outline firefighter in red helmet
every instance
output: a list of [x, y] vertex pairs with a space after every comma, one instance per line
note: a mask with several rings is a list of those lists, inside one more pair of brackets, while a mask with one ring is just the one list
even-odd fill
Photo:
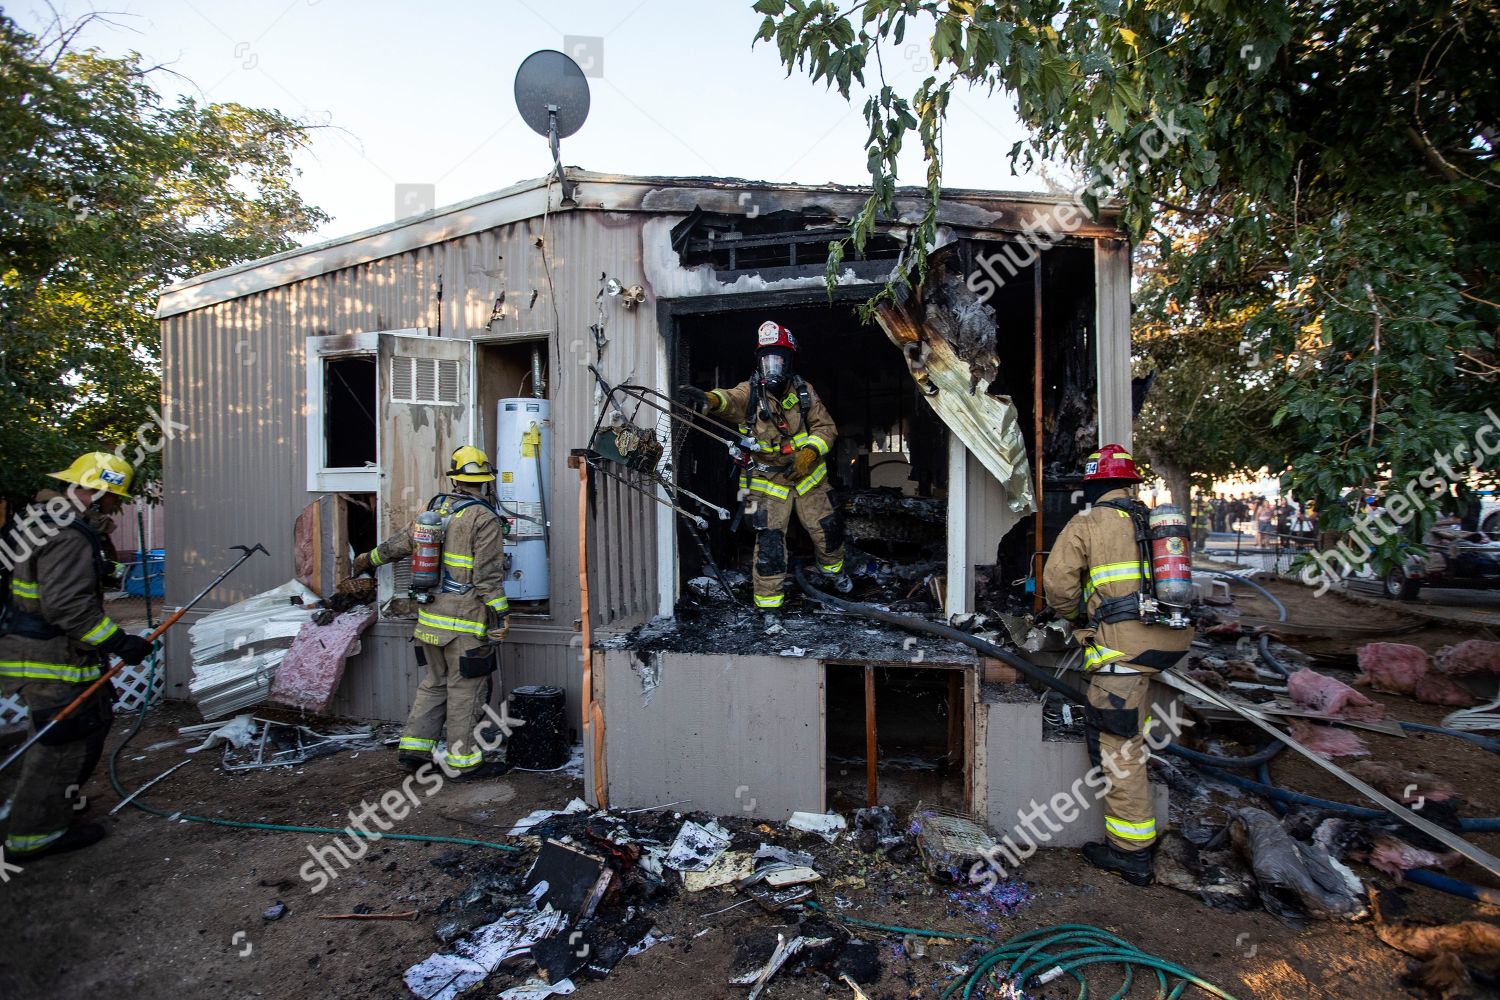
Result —
[[788, 568], [786, 532], [794, 512], [812, 540], [820, 571], [837, 591], [848, 594], [854, 586], [844, 568], [842, 519], [831, 503], [826, 460], [836, 440], [836, 425], [812, 386], [794, 372], [798, 346], [790, 329], [770, 320], [758, 327], [755, 370], [751, 378], [731, 388], [700, 389], [685, 385], [678, 390], [682, 401], [704, 406], [709, 413], [737, 424], [742, 437], [751, 442], [740, 459], [739, 492], [743, 513], [757, 533], [753, 578], [755, 603], [765, 617], [767, 631], [778, 633], [784, 596], [782, 587]]
[[1110, 783], [1104, 799], [1106, 840], [1084, 846], [1084, 857], [1096, 867], [1119, 874], [1134, 885], [1150, 884], [1156, 835], [1155, 816], [1146, 774], [1147, 749], [1143, 737], [1151, 722], [1146, 703], [1152, 674], [1176, 665], [1186, 653], [1193, 631], [1144, 621], [1138, 598], [1151, 573], [1140, 549], [1146, 509], [1133, 495], [1141, 478], [1129, 453], [1118, 444], [1106, 444], [1087, 458], [1084, 473], [1085, 509], [1073, 516], [1054, 543], [1043, 571], [1045, 602], [1073, 626], [1073, 634], [1084, 652], [1084, 668], [1089, 678], [1085, 721], [1088, 749], [1094, 766], [1107, 766]]

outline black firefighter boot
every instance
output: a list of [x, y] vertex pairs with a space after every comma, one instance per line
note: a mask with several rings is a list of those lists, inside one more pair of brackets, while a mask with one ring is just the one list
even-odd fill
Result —
[[1137, 851], [1125, 851], [1105, 842], [1092, 842], [1083, 845], [1082, 852], [1086, 860], [1096, 868], [1118, 874], [1132, 885], [1145, 886], [1152, 883], [1154, 875], [1153, 863], [1154, 849], [1148, 848]]

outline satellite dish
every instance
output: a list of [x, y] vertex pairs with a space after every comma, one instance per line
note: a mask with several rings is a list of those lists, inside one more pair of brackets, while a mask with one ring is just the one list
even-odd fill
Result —
[[565, 54], [555, 50], [540, 50], [527, 57], [520, 66], [515, 77], [514, 92], [518, 112], [528, 126], [542, 136], [551, 138], [554, 130], [559, 139], [576, 134], [585, 122], [590, 108], [590, 95], [587, 79], [577, 63]]
[[571, 201], [572, 187], [564, 175], [560, 161], [559, 139], [575, 134], [585, 122], [590, 106], [590, 92], [585, 75], [576, 62], [564, 53], [554, 50], [540, 50], [528, 56], [518, 69], [514, 84], [514, 94], [518, 111], [523, 120], [531, 129], [549, 140], [558, 177], [562, 181], [564, 202]]

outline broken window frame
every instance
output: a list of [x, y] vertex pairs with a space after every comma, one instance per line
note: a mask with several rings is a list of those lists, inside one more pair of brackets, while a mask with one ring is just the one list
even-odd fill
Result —
[[[377, 355], [380, 333], [360, 333], [349, 335], [307, 337], [305, 354], [306, 405], [307, 490], [314, 492], [378, 493], [384, 452], [381, 439], [378, 412], [375, 419], [376, 461], [373, 466], [358, 469], [333, 467], [325, 465], [326, 447], [325, 405], [327, 362], [355, 356], [368, 357], [378, 365]], [[379, 374], [377, 366], [376, 407], [380, 407]]]

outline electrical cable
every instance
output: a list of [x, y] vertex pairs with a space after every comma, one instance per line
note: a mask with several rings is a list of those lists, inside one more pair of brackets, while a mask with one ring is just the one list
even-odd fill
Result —
[[[192, 815], [176, 812], [171, 813], [146, 805], [139, 796], [128, 801], [132, 807], [161, 818], [233, 828], [285, 832], [345, 835], [353, 839], [377, 840], [387, 839], [429, 843], [443, 843], [467, 846], [479, 846], [512, 853], [520, 852], [515, 846], [464, 838], [429, 835], [388, 833], [365, 834], [352, 828], [337, 829], [324, 827], [230, 820]], [[140, 731], [149, 707], [149, 698], [144, 700], [131, 731], [108, 757], [107, 772], [111, 785], [122, 800], [130, 796], [117, 775], [118, 756]], [[156, 670], [154, 658], [148, 674], [146, 692], [150, 692]]]

